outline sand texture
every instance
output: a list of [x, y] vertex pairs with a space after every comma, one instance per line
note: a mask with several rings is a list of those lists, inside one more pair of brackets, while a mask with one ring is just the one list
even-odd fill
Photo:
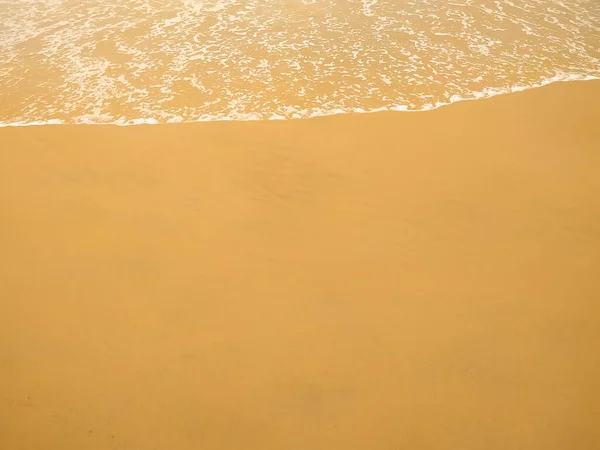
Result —
[[459, 103], [430, 112], [358, 114], [303, 120], [131, 126], [49, 126], [0, 129], [0, 449], [7, 450], [155, 449], [160, 450], [593, 450], [600, 448], [600, 81], [562, 83], [485, 100]]

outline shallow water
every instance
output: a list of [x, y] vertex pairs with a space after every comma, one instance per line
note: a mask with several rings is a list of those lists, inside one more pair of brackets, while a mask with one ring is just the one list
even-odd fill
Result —
[[600, 2], [589, 0], [271, 0], [184, 0], [154, 1], [0, 0], [0, 125], [21, 125], [45, 123], [106, 123], [127, 124], [229, 120], [302, 118], [336, 113], [387, 110], [425, 110], [463, 99], [482, 98], [562, 80], [600, 78]]

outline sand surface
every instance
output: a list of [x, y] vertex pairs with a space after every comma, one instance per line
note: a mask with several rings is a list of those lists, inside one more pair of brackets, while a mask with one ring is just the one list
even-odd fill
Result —
[[0, 135], [0, 448], [6, 449], [377, 450], [590, 450], [600, 448], [600, 277], [600, 81], [564, 83], [481, 101], [459, 103], [430, 112], [334, 116], [309, 120], [117, 127], [113, 126], [56, 126], [3, 128]]

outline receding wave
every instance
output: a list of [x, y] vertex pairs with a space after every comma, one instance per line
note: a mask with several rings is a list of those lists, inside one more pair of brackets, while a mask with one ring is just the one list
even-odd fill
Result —
[[148, 0], [83, 2], [72, 0], [0, 0], [0, 126], [79, 123], [124, 125], [229, 120], [293, 119], [352, 112], [429, 110], [461, 100], [479, 99], [560, 81], [600, 78], [600, 3], [583, 0], [296, 0]]

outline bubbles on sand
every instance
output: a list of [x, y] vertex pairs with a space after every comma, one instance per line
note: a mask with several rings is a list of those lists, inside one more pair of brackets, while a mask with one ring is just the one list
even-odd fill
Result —
[[0, 124], [76, 123], [112, 123], [121, 124], [186, 122], [208, 120], [231, 120], [304, 118], [335, 113], [386, 110], [427, 110], [462, 99], [471, 99], [520, 90], [554, 81], [600, 77], [600, 4], [586, 0], [467, 0], [459, 2], [434, 0], [124, 0], [96, 0], [90, 3], [74, 0], [0, 0]]

